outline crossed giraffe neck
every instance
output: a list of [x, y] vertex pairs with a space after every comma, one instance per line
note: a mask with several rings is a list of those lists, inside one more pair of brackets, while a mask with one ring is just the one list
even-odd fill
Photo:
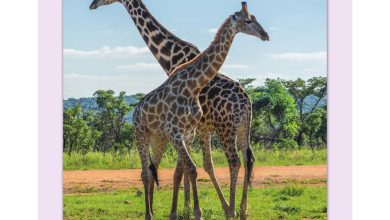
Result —
[[146, 7], [142, 0], [122, 0], [122, 4], [124, 5], [135, 24], [143, 39], [153, 55], [163, 68], [167, 75], [177, 66], [182, 63], [188, 62], [200, 53], [199, 49], [190, 43], [182, 40], [177, 37], [169, 31], [156, 20]]
[[[217, 32], [217, 33], [213, 41], [207, 49], [203, 52], [190, 61], [179, 66], [173, 70], [170, 74], [171, 78], [176, 76], [181, 78], [187, 80], [187, 87], [190, 91], [192, 96], [197, 96], [202, 88], [206, 86], [211, 79], [217, 74], [222, 65], [225, 60], [229, 50], [232, 44], [234, 37], [237, 32], [233, 26], [231, 18], [229, 16], [224, 22]], [[181, 71], [183, 70], [189, 70], [187, 71]]]

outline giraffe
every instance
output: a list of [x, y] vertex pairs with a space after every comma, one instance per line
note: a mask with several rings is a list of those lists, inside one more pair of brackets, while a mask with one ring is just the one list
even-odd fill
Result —
[[[226, 154], [236, 151], [236, 146], [232, 143], [236, 140], [238, 148], [242, 152], [246, 171], [243, 190], [243, 195], [241, 201], [241, 216], [245, 216], [247, 204], [247, 191], [250, 179], [251, 168], [254, 161], [253, 155], [249, 145], [249, 131], [251, 116], [251, 104], [247, 95], [240, 85], [236, 82], [221, 74], [217, 74], [201, 91], [199, 98], [204, 114], [198, 126], [198, 132], [200, 137], [204, 159], [204, 168], [209, 175], [216, 189], [223, 208], [228, 215], [229, 206], [222, 193], [214, 172], [210, 149], [210, 135], [216, 133], [220, 138]], [[178, 38], [162, 26], [151, 14], [141, 0], [95, 0], [89, 8], [95, 9], [102, 5], [107, 5], [118, 1], [124, 5], [134, 22], [145, 42], [166, 73], [168, 74], [178, 66], [183, 63], [187, 62], [201, 52], [193, 45]], [[163, 151], [159, 151], [157, 155], [153, 154], [153, 159], [157, 168]], [[186, 197], [186, 206], [189, 206], [189, 193], [185, 193]], [[231, 181], [231, 191], [235, 190], [235, 181]], [[226, 131], [232, 131], [232, 138], [224, 138], [230, 133]], [[236, 196], [231, 193], [230, 197], [231, 199], [230, 204], [236, 204], [231, 200]], [[228, 160], [230, 168], [231, 166], [231, 161], [240, 160], [237, 156], [234, 160]], [[185, 184], [185, 192], [190, 190], [186, 187], [190, 184]], [[153, 191], [153, 184], [150, 190]], [[234, 149], [230, 149], [233, 145]]]
[[[218, 31], [213, 42], [205, 51], [197, 56], [191, 61], [179, 66], [172, 72], [170, 77], [160, 86], [145, 96], [135, 109], [133, 117], [137, 144], [138, 149], [142, 163], [142, 177], [144, 184], [146, 207], [146, 219], [151, 219], [152, 215], [150, 208], [150, 196], [153, 192], [149, 191], [149, 185], [154, 184], [152, 181], [152, 174], [157, 181], [156, 171], [154, 165], [154, 161], [149, 159], [149, 144], [151, 144], [152, 151], [161, 150], [161, 143], [172, 142], [179, 156], [177, 163], [177, 167], [174, 177], [174, 191], [171, 215], [171, 219], [176, 219], [177, 196], [180, 182], [184, 169], [188, 174], [192, 185], [194, 202], [194, 213], [195, 219], [201, 219], [202, 212], [199, 205], [196, 181], [197, 177], [196, 168], [187, 150], [187, 146], [192, 143], [198, 123], [201, 120], [203, 112], [199, 100], [199, 95], [202, 88], [217, 74], [227, 55], [235, 35], [240, 32], [259, 37], [264, 41], [269, 40], [268, 35], [254, 17], [249, 14], [246, 3], [242, 3], [242, 10], [227, 18]], [[236, 182], [239, 169], [239, 161], [237, 151], [227, 155], [234, 166], [231, 172], [233, 177], [232, 180]], [[234, 207], [231, 203], [229, 211], [230, 218], [234, 216]]]

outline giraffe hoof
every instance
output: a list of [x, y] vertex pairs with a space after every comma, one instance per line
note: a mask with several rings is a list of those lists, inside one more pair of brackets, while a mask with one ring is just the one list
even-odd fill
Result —
[[229, 207], [223, 207], [224, 212], [226, 217], [228, 218], [229, 216]]
[[229, 219], [232, 219], [236, 217], [237, 216], [235, 211], [233, 212], [229, 212], [229, 216], [228, 214]]
[[171, 213], [169, 219], [172, 220], [177, 220], [177, 214], [175, 213]]
[[150, 214], [146, 214], [145, 216], [145, 220], [153, 220], [153, 216]]
[[244, 204], [241, 204], [240, 211], [240, 219], [242, 220], [246, 219], [249, 214], [247, 208], [248, 207]]
[[195, 220], [202, 220], [203, 219], [202, 216], [202, 212], [199, 208], [199, 210], [195, 210], [194, 213]]
[[248, 212], [244, 211], [246, 212], [240, 212], [240, 220], [246, 220], [248, 216]]

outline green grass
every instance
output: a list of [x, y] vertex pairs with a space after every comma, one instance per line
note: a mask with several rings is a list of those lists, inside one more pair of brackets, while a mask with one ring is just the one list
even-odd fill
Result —
[[[296, 185], [279, 188], [255, 188], [250, 190], [248, 203], [249, 213], [249, 219], [268, 220], [277, 220], [286, 219], [290, 220], [307, 219], [326, 219], [327, 205], [326, 195], [327, 191], [327, 187], [320, 187], [300, 186]], [[134, 189], [125, 190], [106, 193], [80, 194], [64, 195], [64, 218], [69, 220], [82, 219], [144, 219], [144, 202], [143, 189]], [[224, 219], [224, 214], [215, 190], [209, 187], [201, 187], [199, 190], [199, 197], [204, 219]], [[170, 211], [172, 195], [171, 189], [161, 189], [155, 192], [154, 209], [154, 219], [167, 219], [169, 215]], [[179, 205], [178, 209], [179, 219], [189, 219], [184, 217], [193, 214], [184, 211], [183, 203], [183, 194], [181, 190], [179, 197]], [[241, 189], [237, 190], [237, 213], [241, 196]], [[224, 188], [225, 197], [228, 194], [228, 189]]]
[[[140, 168], [141, 166], [137, 150], [134, 150], [129, 153], [119, 154], [90, 152], [85, 155], [75, 153], [70, 155], [64, 153], [64, 170], [76, 170], [99, 169], [127, 169]], [[274, 150], [255, 150], [254, 152], [256, 159], [255, 165], [260, 166], [279, 166], [302, 165], [311, 165], [326, 164], [327, 156], [326, 150], [316, 150], [314, 156], [310, 150], [306, 149], [301, 150], [278, 151]], [[168, 149], [170, 151], [165, 153], [160, 165], [160, 168], [173, 168], [176, 166], [177, 156], [175, 151]], [[220, 150], [213, 150], [212, 154], [215, 167], [227, 166], [227, 162], [224, 153]], [[198, 167], [202, 167], [203, 159], [202, 152], [198, 150], [197, 151], [193, 150], [191, 154], [192, 159], [194, 160]]]

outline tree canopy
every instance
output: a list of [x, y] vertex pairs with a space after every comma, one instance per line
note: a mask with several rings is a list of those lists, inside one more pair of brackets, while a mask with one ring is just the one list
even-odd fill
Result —
[[[252, 118], [251, 137], [252, 146], [265, 148], [292, 149], [298, 147], [309, 147], [313, 150], [319, 147], [325, 147], [327, 142], [327, 109], [326, 102], [327, 88], [326, 77], [314, 77], [307, 80], [299, 79], [293, 80], [267, 79], [262, 86], [253, 86], [255, 78], [239, 79], [241, 84], [251, 99], [253, 114]], [[63, 148], [65, 153], [78, 152], [85, 153], [89, 151], [112, 152], [121, 152], [131, 150], [134, 146], [134, 131], [132, 123], [129, 117], [136, 103], [144, 97], [144, 93], [138, 93], [129, 97], [123, 91], [116, 96], [113, 90], [99, 90], [94, 93], [90, 101], [95, 103], [88, 105], [94, 108], [87, 108], [75, 99], [70, 100], [75, 105], [67, 105], [63, 112], [64, 121]], [[213, 145], [220, 147], [214, 140]]]

